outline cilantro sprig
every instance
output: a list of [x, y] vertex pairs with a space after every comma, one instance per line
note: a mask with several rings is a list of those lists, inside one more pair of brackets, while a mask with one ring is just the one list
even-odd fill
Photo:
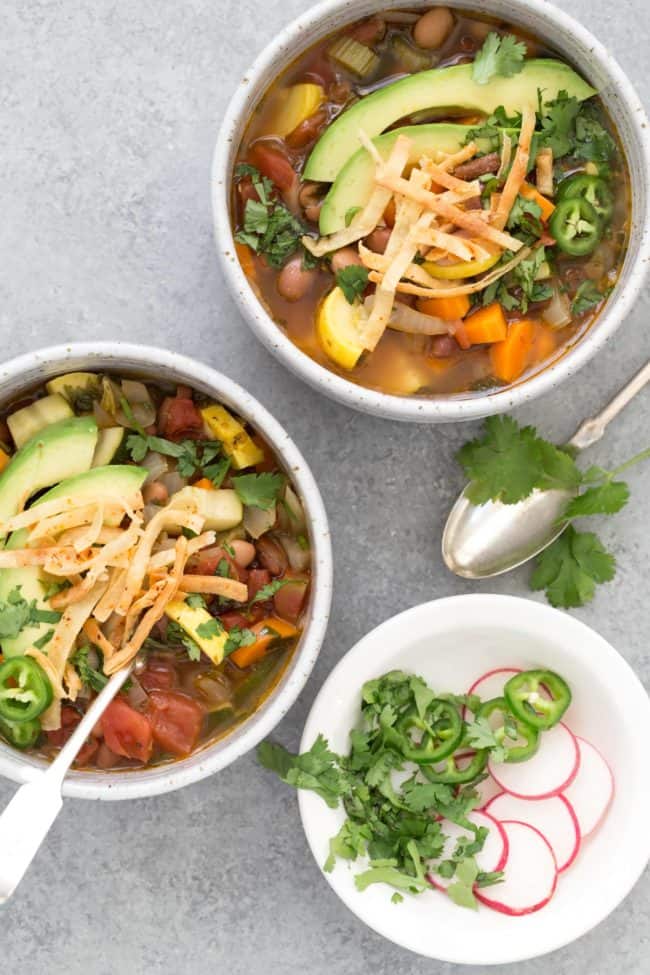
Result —
[[36, 598], [28, 602], [22, 594], [22, 586], [16, 586], [8, 593], [6, 601], [0, 602], [0, 639], [12, 639], [18, 637], [25, 629], [37, 626], [42, 623], [57, 623], [61, 618], [61, 613], [57, 611], [38, 608]]
[[490, 32], [475, 59], [472, 68], [472, 80], [478, 84], [487, 84], [493, 76], [511, 77], [517, 74], [523, 69], [526, 52], [525, 42], [519, 41], [510, 33], [502, 36], [495, 32]]
[[353, 304], [356, 300], [362, 296], [368, 284], [369, 272], [367, 268], [355, 265], [350, 265], [336, 272], [335, 278], [337, 285], [341, 288], [348, 303]]
[[248, 246], [255, 252], [265, 257], [269, 265], [275, 268], [281, 268], [293, 254], [302, 249], [306, 265], [311, 265], [310, 256], [302, 247], [301, 238], [306, 230], [287, 208], [277, 198], [276, 188], [270, 179], [261, 175], [256, 168], [247, 164], [237, 166], [235, 173], [236, 180], [249, 176], [259, 199], [249, 199], [246, 203], [244, 212], [243, 229], [237, 232], [234, 239]]
[[577, 530], [572, 523], [575, 519], [599, 515], [613, 515], [622, 509], [629, 500], [629, 487], [619, 476], [628, 468], [650, 457], [649, 447], [611, 471], [595, 466], [581, 471], [570, 451], [541, 438], [532, 426], [520, 427], [512, 417], [490, 417], [485, 423], [484, 435], [464, 445], [456, 457], [470, 480], [465, 495], [475, 506], [491, 501], [514, 504], [526, 498], [535, 490], [566, 489], [574, 494], [557, 523], [567, 526], [562, 535], [539, 555], [530, 583], [532, 590], [543, 590], [552, 606], [567, 608], [579, 607], [593, 599], [597, 585], [610, 581], [616, 573], [616, 562], [594, 533]]
[[230, 467], [230, 460], [222, 454], [222, 446], [219, 441], [209, 440], [193, 440], [185, 439], [177, 443], [158, 436], [135, 432], [129, 435], [126, 442], [126, 448], [132, 460], [136, 463], [141, 462], [150, 450], [177, 460], [178, 473], [183, 477], [192, 477], [198, 470], [211, 480], [216, 488], [221, 485]]

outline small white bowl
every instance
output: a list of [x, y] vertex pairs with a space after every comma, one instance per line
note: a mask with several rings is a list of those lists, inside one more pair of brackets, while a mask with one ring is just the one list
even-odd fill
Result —
[[[367, 389], [322, 366], [299, 349], [270, 316], [248, 282], [236, 256], [231, 221], [231, 184], [234, 161], [246, 125], [270, 82], [309, 46], [346, 24], [400, 4], [386, 0], [325, 0], [290, 23], [257, 57], [235, 91], [219, 130], [212, 163], [211, 190], [216, 247], [225, 277], [256, 337], [291, 371], [328, 397], [367, 413], [396, 420], [433, 423], [475, 419], [513, 409], [569, 380], [610, 340], [636, 302], [650, 261], [650, 198], [648, 178], [650, 167], [650, 141], [647, 116], [633, 87], [611, 54], [585, 27], [562, 10], [542, 0], [451, 0], [449, 7], [470, 10], [521, 26], [559, 52], [597, 88], [618, 130], [632, 177], [632, 216], [629, 246], [616, 287], [594, 325], [568, 352], [537, 373], [501, 391], [424, 398], [398, 396]], [[402, 4], [406, 9], [431, 8], [432, 0], [411, 0]]]
[[[332, 594], [332, 552], [327, 517], [317, 485], [302, 455], [287, 433], [257, 400], [231, 380], [200, 362], [161, 348], [115, 342], [104, 342], [53, 347], [24, 355], [0, 366], [1, 401], [5, 404], [53, 376], [76, 370], [110, 370], [117, 373], [186, 384], [221, 401], [247, 420], [266, 439], [293, 480], [304, 505], [313, 555], [313, 574], [307, 623], [296, 651], [275, 689], [256, 712], [221, 740], [203, 747], [187, 758], [146, 770], [104, 772], [72, 771], [64, 778], [63, 795], [87, 799], [112, 800], [148, 797], [177, 789], [197, 781], [225, 767], [250, 750], [278, 724], [299, 695], [315, 663], [326, 632]], [[30, 780], [45, 766], [43, 762], [0, 743], [0, 774], [20, 784]]]
[[[650, 796], [647, 746], [650, 723], [650, 699], [628, 664], [605, 640], [577, 619], [544, 605], [519, 598], [497, 595], [467, 595], [432, 601], [395, 616], [368, 634], [340, 661], [320, 691], [306, 723], [300, 750], [307, 750], [321, 732], [335, 752], [348, 753], [348, 732], [358, 721], [361, 684], [394, 668], [422, 675], [436, 690], [465, 693], [475, 679], [491, 669], [511, 666], [524, 668], [543, 667], [559, 672], [572, 687], [573, 701], [565, 719], [572, 731], [594, 743], [610, 764], [615, 778], [615, 796], [601, 825], [583, 844], [577, 859], [560, 877], [554, 898], [542, 910], [524, 917], [509, 917], [482, 906], [475, 912], [457, 907], [437, 890], [406, 898], [402, 904], [392, 905], [390, 889], [376, 884], [360, 894], [353, 882], [355, 868], [340, 861], [326, 879], [345, 904], [369, 927], [401, 946], [431, 958], [453, 963], [487, 965], [521, 961], [552, 951], [580, 937], [609, 915], [630, 891], [650, 858]], [[303, 826], [316, 861], [321, 868], [328, 854], [328, 840], [339, 830], [345, 814], [331, 809], [314, 793], [300, 792], [299, 803]]]

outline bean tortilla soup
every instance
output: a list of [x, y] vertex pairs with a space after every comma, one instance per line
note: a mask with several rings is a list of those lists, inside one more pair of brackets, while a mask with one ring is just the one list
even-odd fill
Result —
[[57, 377], [7, 409], [0, 420], [0, 736], [11, 745], [51, 759], [67, 740], [91, 701], [116, 671], [135, 660], [134, 670], [122, 692], [110, 704], [77, 757], [77, 766], [95, 768], [140, 767], [186, 756], [200, 746], [221, 736], [256, 710], [277, 683], [300, 637], [310, 580], [311, 557], [305, 514], [300, 498], [268, 445], [228, 408], [191, 388], [78, 371]]
[[363, 386], [393, 394], [435, 396], [503, 388], [532, 374], [571, 346], [588, 329], [612, 290], [624, 255], [629, 227], [629, 181], [622, 150], [596, 90], [546, 46], [508, 24], [490, 22], [456, 10], [438, 6], [424, 13], [392, 11], [345, 27], [306, 51], [269, 87], [248, 124], [233, 175], [233, 214], [239, 260], [251, 284], [272, 317], [300, 349], [327, 368]]

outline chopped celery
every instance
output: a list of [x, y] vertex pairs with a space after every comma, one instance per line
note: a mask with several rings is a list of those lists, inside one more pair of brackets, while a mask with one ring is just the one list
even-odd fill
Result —
[[415, 73], [430, 68], [432, 64], [431, 56], [415, 49], [405, 38], [400, 35], [395, 35], [392, 40], [392, 48], [394, 56], [400, 63], [400, 67], [410, 73]]
[[344, 68], [360, 77], [365, 77], [374, 72], [379, 63], [379, 58], [371, 49], [352, 38], [343, 36], [336, 40], [328, 50], [329, 57]]

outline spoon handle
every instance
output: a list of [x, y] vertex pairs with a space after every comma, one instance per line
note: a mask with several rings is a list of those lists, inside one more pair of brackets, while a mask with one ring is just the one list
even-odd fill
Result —
[[573, 447], [578, 450], [582, 450], [592, 445], [601, 439], [608, 425], [643, 388], [650, 380], [650, 360], [635, 375], [598, 414], [583, 421], [567, 445]]
[[34, 779], [19, 788], [0, 816], [0, 903], [5, 902], [12, 894], [27, 870], [62, 807], [61, 787], [64, 778], [77, 753], [106, 707], [122, 687], [133, 667], [132, 663], [115, 673], [93, 702], [77, 727], [54, 761], [45, 772], [39, 772]]

